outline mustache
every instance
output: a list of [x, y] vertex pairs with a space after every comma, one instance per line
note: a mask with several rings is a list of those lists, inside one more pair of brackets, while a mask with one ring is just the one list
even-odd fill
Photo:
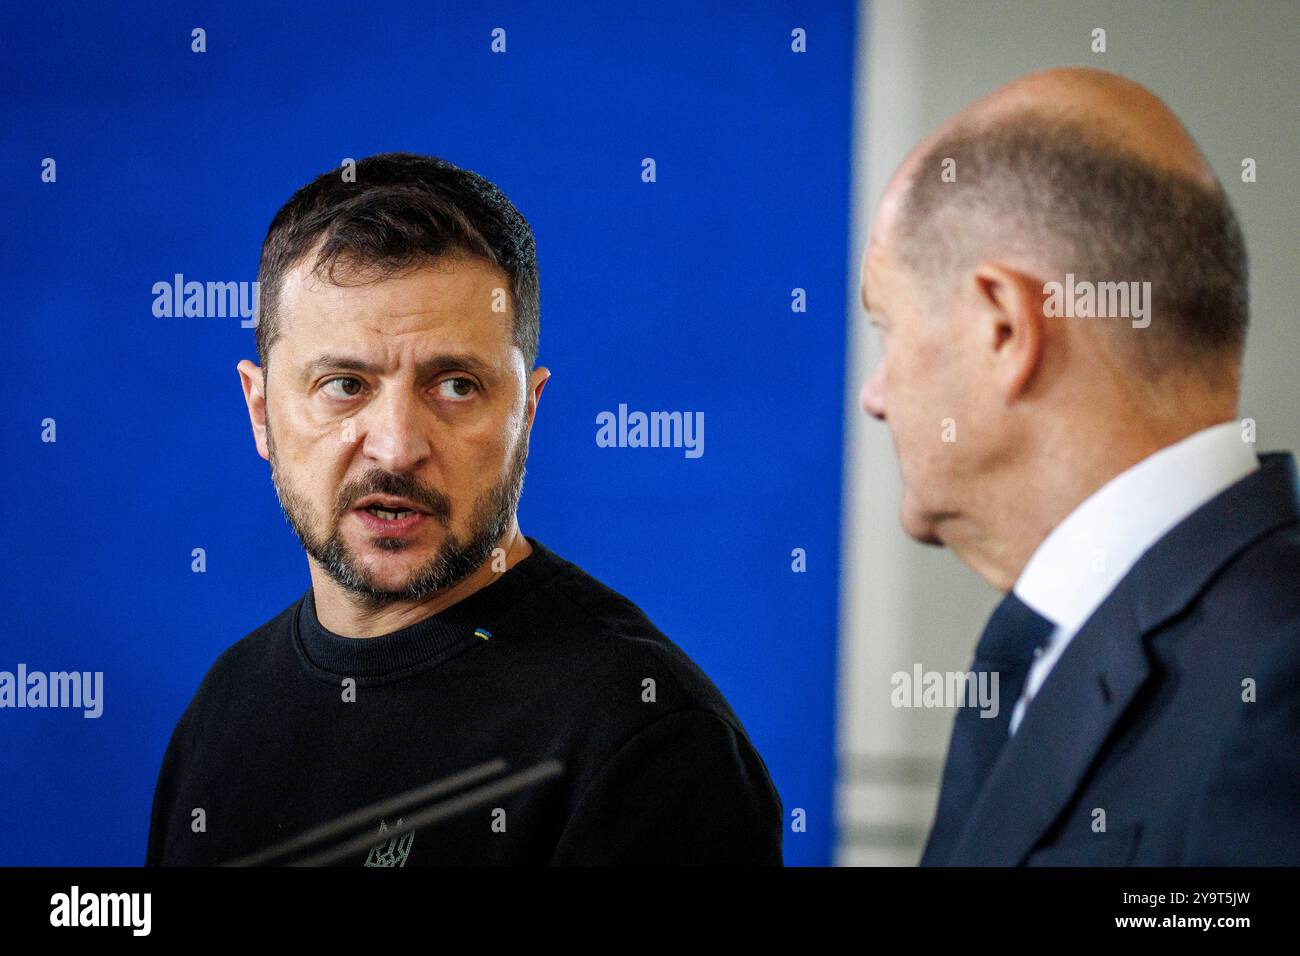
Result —
[[341, 518], [345, 513], [353, 508], [356, 502], [369, 495], [376, 494], [406, 498], [444, 524], [451, 519], [451, 498], [437, 489], [423, 487], [407, 476], [381, 472], [372, 472], [357, 481], [343, 487], [340, 492], [336, 509], [336, 518]]

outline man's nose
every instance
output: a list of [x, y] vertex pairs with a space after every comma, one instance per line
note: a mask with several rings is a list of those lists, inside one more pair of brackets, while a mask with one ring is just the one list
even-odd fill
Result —
[[412, 470], [431, 454], [431, 444], [426, 431], [423, 408], [415, 398], [393, 390], [372, 402], [365, 412], [363, 453], [380, 468], [391, 473], [403, 473]]
[[859, 398], [860, 406], [866, 414], [881, 421], [885, 421], [885, 409], [883, 379], [883, 361], [877, 365], [868, 381], [862, 387]]

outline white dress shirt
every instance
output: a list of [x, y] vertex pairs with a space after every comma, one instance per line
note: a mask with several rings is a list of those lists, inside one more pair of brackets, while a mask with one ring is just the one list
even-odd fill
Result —
[[1057, 626], [1029, 671], [1022, 694], [1012, 713], [1008, 732], [1015, 734], [1025, 710], [1076, 633], [1147, 550], [1197, 508], [1260, 466], [1253, 445], [1244, 441], [1237, 421], [1209, 427], [1157, 452], [1112, 479], [1077, 506], [1038, 546], [1014, 586], [1014, 592], [1023, 602]]

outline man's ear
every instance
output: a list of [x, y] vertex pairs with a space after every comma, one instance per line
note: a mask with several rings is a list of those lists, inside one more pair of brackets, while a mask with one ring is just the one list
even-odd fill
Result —
[[241, 381], [257, 450], [262, 458], [269, 460], [266, 436], [266, 401], [263, 372], [260, 367], [246, 359], [238, 363], [237, 367]]
[[548, 368], [542, 367], [537, 367], [532, 372], [529, 380], [527, 402], [527, 427], [531, 429], [542, 391], [551, 374]]
[[1015, 401], [1027, 391], [1042, 359], [1045, 329], [1043, 284], [1027, 274], [993, 263], [981, 263], [972, 273], [969, 291], [975, 297], [982, 324], [977, 341], [989, 359], [1007, 402]]

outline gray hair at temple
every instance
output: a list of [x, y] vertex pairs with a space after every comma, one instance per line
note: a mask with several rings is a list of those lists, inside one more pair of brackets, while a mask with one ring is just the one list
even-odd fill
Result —
[[[1200, 183], [1176, 171], [1156, 168], [1117, 142], [1067, 120], [1023, 110], [989, 122], [960, 124], [937, 139], [914, 166], [899, 211], [895, 248], [901, 262], [919, 277], [931, 310], [942, 310], [964, 269], [1001, 255], [1014, 255], [1038, 264], [1057, 282], [1068, 273], [1097, 282], [1149, 281], [1155, 319], [1151, 327], [1125, 336], [1140, 369], [1157, 376], [1168, 370], [1193, 370], [1217, 375], [1226, 366], [1239, 364], [1247, 331], [1249, 307], [1247, 251], [1238, 221], [1220, 183]], [[1110, 329], [1128, 329], [1126, 323], [1109, 323]], [[945, 167], [955, 172], [955, 179], [941, 175]]]

